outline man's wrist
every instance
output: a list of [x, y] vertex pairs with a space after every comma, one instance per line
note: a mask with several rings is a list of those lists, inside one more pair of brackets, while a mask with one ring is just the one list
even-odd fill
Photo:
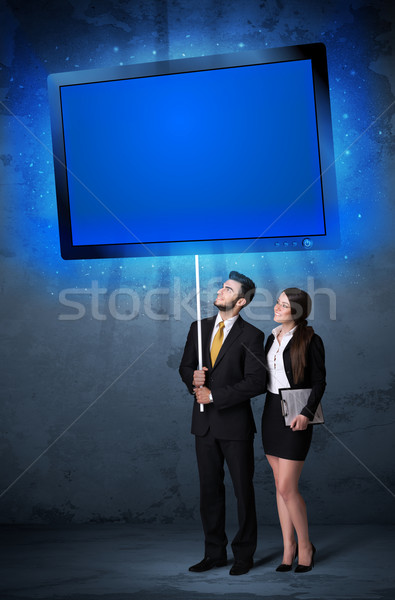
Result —
[[211, 391], [209, 394], [209, 400], [212, 404], [213, 402], [213, 397]]

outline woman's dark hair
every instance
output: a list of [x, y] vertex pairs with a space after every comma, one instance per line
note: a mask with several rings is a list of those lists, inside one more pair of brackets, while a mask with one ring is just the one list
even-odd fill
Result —
[[308, 346], [314, 333], [314, 329], [307, 324], [307, 318], [311, 311], [312, 302], [310, 296], [304, 291], [297, 288], [286, 288], [283, 293], [288, 297], [291, 309], [291, 313], [297, 327], [293, 335], [291, 350], [291, 357], [293, 377], [294, 383], [297, 384], [303, 380], [304, 372], [306, 365], [306, 356]]
[[250, 303], [254, 297], [256, 289], [255, 283], [251, 279], [244, 275], [236, 271], [231, 271], [229, 274], [229, 279], [239, 282], [241, 285], [242, 298], [243, 296], [246, 300], [246, 306]]

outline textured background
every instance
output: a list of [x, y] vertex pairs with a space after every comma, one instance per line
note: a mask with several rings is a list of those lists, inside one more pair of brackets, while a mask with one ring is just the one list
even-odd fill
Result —
[[[204, 291], [204, 314], [211, 314], [215, 289], [233, 267], [253, 277], [261, 291], [245, 317], [267, 333], [271, 332], [273, 299], [281, 288], [294, 284], [311, 291], [316, 301], [312, 323], [327, 344], [328, 387], [325, 399], [326, 427], [317, 427], [302, 482], [312, 523], [394, 523], [395, 504], [394, 437], [395, 407], [393, 347], [394, 249], [394, 143], [394, 3], [390, 1], [217, 1], [31, 1], [3, 0], [0, 4], [0, 119], [1, 125], [0, 160], [2, 221], [1, 260], [1, 335], [2, 339], [0, 427], [1, 441], [0, 522], [65, 524], [71, 522], [106, 521], [168, 523], [198, 522], [198, 486], [190, 424], [191, 400], [178, 376], [178, 365], [193, 313], [194, 258], [190, 257], [65, 262], [60, 258], [46, 79], [48, 73], [323, 41], [327, 45], [342, 243], [338, 250], [307, 253], [206, 256], [201, 258], [201, 284]], [[256, 443], [256, 485], [260, 522], [276, 522], [272, 479], [257, 436]], [[253, 400], [258, 424], [264, 399]]]

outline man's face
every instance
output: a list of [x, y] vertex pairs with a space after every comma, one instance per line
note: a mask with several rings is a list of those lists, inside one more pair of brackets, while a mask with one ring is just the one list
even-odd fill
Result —
[[240, 299], [242, 291], [241, 290], [241, 285], [239, 282], [232, 280], [227, 280], [223, 285], [218, 291], [216, 301], [215, 299], [214, 304], [219, 310], [226, 311], [232, 310]]

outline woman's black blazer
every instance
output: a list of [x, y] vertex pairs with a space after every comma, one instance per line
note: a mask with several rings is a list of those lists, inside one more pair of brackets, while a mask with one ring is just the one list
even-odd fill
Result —
[[[293, 338], [288, 343], [283, 353], [284, 367], [291, 388], [313, 388], [307, 403], [300, 414], [312, 419], [325, 390], [326, 384], [325, 353], [324, 346], [322, 340], [318, 335], [314, 333], [307, 349], [307, 357], [305, 370], [303, 380], [295, 384], [293, 378], [291, 358], [291, 350]], [[267, 355], [274, 341], [274, 335], [272, 334], [268, 337], [265, 349], [265, 354]]]

